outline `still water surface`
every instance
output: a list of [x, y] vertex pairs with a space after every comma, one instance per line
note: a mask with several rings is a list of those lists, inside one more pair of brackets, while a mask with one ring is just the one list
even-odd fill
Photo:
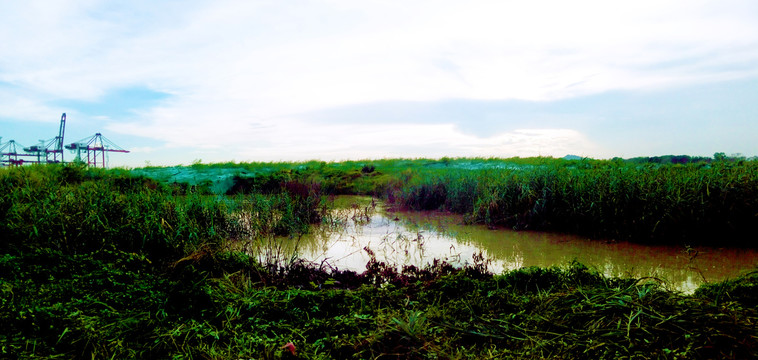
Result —
[[604, 242], [571, 235], [531, 231], [515, 231], [507, 229], [492, 229], [478, 225], [464, 225], [461, 216], [437, 212], [392, 212], [367, 197], [342, 197], [335, 202], [340, 207], [334, 211], [328, 224], [314, 226], [311, 233], [291, 242], [300, 257], [340, 269], [363, 271], [370, 258], [364, 248], [368, 247], [375, 253], [378, 260], [400, 265], [407, 264], [422, 266], [436, 258], [458, 265], [471, 263], [474, 254], [482, 253], [490, 261], [489, 270], [495, 273], [531, 266], [547, 267], [568, 265], [574, 259], [609, 276], [653, 277], [662, 281], [667, 287], [689, 293], [705, 282], [714, 282], [734, 277], [758, 269], [758, 251], [745, 249], [668, 246], [651, 246], [622, 242]]

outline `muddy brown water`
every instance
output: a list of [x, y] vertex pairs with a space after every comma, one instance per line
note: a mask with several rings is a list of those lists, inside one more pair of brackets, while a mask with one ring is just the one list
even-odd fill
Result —
[[408, 264], [422, 266], [438, 258], [456, 265], [472, 264], [474, 255], [480, 253], [489, 260], [488, 269], [495, 273], [531, 266], [547, 267], [568, 265], [574, 259], [606, 275], [613, 276], [649, 277], [662, 282], [668, 288], [690, 293], [705, 282], [715, 282], [745, 274], [758, 268], [758, 250], [746, 249], [643, 245], [626, 242], [605, 242], [572, 235], [531, 231], [515, 231], [507, 229], [492, 229], [478, 225], [464, 225], [462, 216], [437, 212], [391, 212], [369, 197], [340, 197], [335, 202], [337, 208], [326, 223], [313, 227], [310, 233], [296, 239], [285, 239], [284, 251], [332, 268], [363, 271], [370, 258], [365, 248], [371, 249], [379, 260], [398, 265]]

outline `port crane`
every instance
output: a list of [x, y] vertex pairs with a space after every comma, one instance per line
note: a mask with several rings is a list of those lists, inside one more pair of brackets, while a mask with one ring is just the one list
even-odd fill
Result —
[[66, 117], [66, 113], [62, 113], [58, 136], [55, 137], [49, 140], [40, 140], [39, 145], [35, 145], [23, 148], [23, 150], [27, 153], [37, 157], [36, 163], [59, 163], [64, 162], [63, 157], [63, 148], [65, 129]]
[[25, 161], [24, 158], [27, 157], [34, 156], [29, 154], [19, 153], [19, 149], [23, 148], [23, 145], [18, 144], [15, 140], [11, 140], [5, 143], [0, 142], [0, 166], [12, 166], [23, 165]]
[[121, 148], [105, 137], [101, 133], [97, 133], [93, 136], [65, 146], [65, 148], [70, 150], [76, 153], [76, 159], [79, 161], [85, 162], [89, 165], [105, 167], [106, 165], [106, 153], [112, 152], [129, 153], [129, 151]]
[[48, 140], [40, 140], [37, 145], [25, 147], [13, 140], [3, 143], [0, 137], [0, 166], [14, 166], [39, 163], [64, 163], [64, 147], [76, 153], [76, 160], [85, 162], [89, 165], [106, 167], [106, 153], [114, 152], [129, 153], [104, 137], [101, 133], [97, 133], [93, 136], [64, 146], [64, 140], [66, 121], [66, 113], [62, 113], [58, 136]]

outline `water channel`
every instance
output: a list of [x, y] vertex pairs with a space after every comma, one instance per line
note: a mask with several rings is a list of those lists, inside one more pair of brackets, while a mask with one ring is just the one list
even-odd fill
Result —
[[335, 201], [337, 208], [325, 224], [314, 226], [310, 233], [298, 239], [290, 239], [289, 249], [296, 252], [299, 257], [336, 268], [363, 271], [370, 257], [364, 248], [368, 247], [374, 252], [378, 260], [400, 265], [407, 264], [422, 266], [437, 258], [456, 265], [471, 263], [474, 255], [480, 253], [489, 261], [489, 271], [496, 273], [531, 266], [547, 267], [568, 265], [574, 259], [608, 276], [652, 277], [660, 280], [668, 288], [690, 293], [705, 282], [716, 282], [758, 269], [758, 250], [746, 249], [669, 246], [652, 246], [623, 242], [605, 242], [572, 235], [531, 231], [515, 231], [507, 229], [492, 229], [479, 225], [463, 225], [462, 216], [437, 212], [411, 212], [389, 211], [379, 203], [367, 197], [341, 197]]

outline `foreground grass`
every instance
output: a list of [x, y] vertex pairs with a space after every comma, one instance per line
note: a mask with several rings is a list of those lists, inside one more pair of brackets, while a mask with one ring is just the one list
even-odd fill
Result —
[[68, 255], [49, 249], [18, 255], [4, 255], [0, 260], [0, 320], [3, 324], [0, 339], [2, 355], [29, 358], [146, 358], [267, 359], [290, 358], [282, 346], [290, 341], [296, 345], [298, 359], [365, 358], [536, 359], [549, 358], [645, 359], [754, 358], [758, 355], [755, 305], [758, 301], [756, 276], [702, 288], [694, 296], [685, 296], [633, 279], [608, 279], [576, 263], [564, 269], [527, 268], [500, 275], [486, 274], [481, 265], [457, 270], [441, 264], [423, 270], [409, 269], [400, 274], [380, 263], [372, 263], [367, 273], [326, 273], [305, 264], [294, 264], [278, 275], [266, 273], [246, 256], [234, 253], [198, 254], [167, 268], [158, 268], [142, 256], [107, 249], [86, 256]]

